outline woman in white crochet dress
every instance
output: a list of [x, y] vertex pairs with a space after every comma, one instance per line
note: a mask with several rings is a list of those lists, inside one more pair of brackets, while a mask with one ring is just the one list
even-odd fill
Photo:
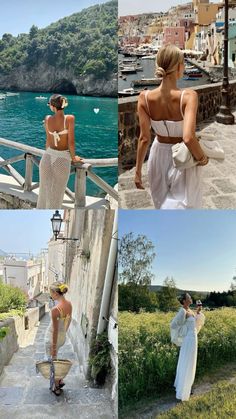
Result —
[[[52, 308], [51, 313], [51, 321], [45, 335], [45, 351], [48, 358], [56, 359], [59, 348], [65, 344], [66, 338], [66, 334], [69, 327], [71, 321], [72, 311], [72, 306], [70, 302], [66, 300], [64, 296], [68, 289], [68, 285], [58, 282], [54, 282], [50, 287], [50, 294], [52, 299], [58, 302], [56, 306]], [[63, 380], [58, 380], [60, 381], [55, 381], [55, 387], [53, 391], [56, 395], [60, 395], [61, 389], [64, 385]]]
[[70, 174], [71, 162], [83, 162], [82, 158], [75, 155], [75, 135], [74, 131], [75, 125], [75, 119], [74, 115], [64, 115], [64, 108], [69, 104], [66, 98], [58, 94], [55, 94], [51, 96], [48, 104], [54, 115], [46, 116], [44, 123], [45, 123], [46, 137], [46, 150], [40, 162], [39, 171], [39, 195], [37, 205], [37, 209], [50, 209], [61, 208], [65, 191]]
[[[193, 89], [180, 90], [177, 86], [177, 81], [183, 76], [184, 68], [184, 59], [183, 52], [174, 45], [168, 45], [161, 48], [157, 55], [157, 65], [156, 76], [162, 78], [160, 86], [153, 90], [146, 90], [140, 93], [138, 104], [138, 113], [140, 125], [140, 135], [138, 144], [135, 177], [135, 184], [138, 189], [144, 189], [142, 182], [142, 167], [151, 139], [151, 126], [156, 136], [151, 147], [148, 163], [148, 175], [151, 194], [155, 209], [178, 209], [201, 208], [202, 204], [201, 171], [200, 166], [208, 164], [208, 158], [204, 153], [195, 135], [198, 104], [198, 95]], [[190, 168], [181, 170], [174, 167], [172, 159], [172, 145], [184, 141], [194, 158], [198, 161], [198, 165]]]
[[192, 301], [191, 297], [187, 292], [181, 296], [180, 301], [182, 305], [178, 313], [172, 321], [171, 324], [171, 338], [172, 342], [181, 347], [180, 349], [174, 385], [176, 392], [176, 398], [180, 401], [188, 401], [192, 392], [192, 387], [194, 382], [196, 370], [198, 345], [198, 339], [197, 335], [204, 324], [205, 320], [205, 315], [201, 312], [202, 308], [201, 301], [197, 306], [197, 310], [195, 314], [190, 308]]

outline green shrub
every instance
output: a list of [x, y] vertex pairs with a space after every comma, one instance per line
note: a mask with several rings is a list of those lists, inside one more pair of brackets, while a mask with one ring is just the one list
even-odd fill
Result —
[[23, 291], [19, 288], [4, 284], [0, 283], [0, 313], [7, 313], [12, 310], [17, 309], [21, 310], [25, 308], [27, 300], [25, 295]]
[[1, 340], [5, 337], [8, 332], [9, 328], [7, 327], [4, 327], [0, 328], [0, 340]]
[[107, 332], [104, 332], [96, 336], [92, 341], [90, 355], [89, 364], [91, 367], [91, 372], [92, 378], [94, 378], [98, 384], [104, 384], [107, 375], [110, 371], [111, 366], [110, 351], [111, 345], [108, 340]]

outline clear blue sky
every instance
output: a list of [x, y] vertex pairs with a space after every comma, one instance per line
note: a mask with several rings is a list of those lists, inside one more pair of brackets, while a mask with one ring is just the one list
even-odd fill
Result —
[[175, 6], [179, 4], [184, 4], [189, 2], [186, 0], [167, 0], [163, 1], [159, 0], [149, 0], [145, 2], [144, 0], [120, 0], [118, 1], [119, 7], [119, 16], [132, 15], [144, 13], [155, 12], [165, 12], [173, 6]]
[[55, 1], [41, 0], [0, 0], [0, 38], [5, 33], [10, 33], [13, 35], [17, 35], [20, 33], [28, 33], [31, 26], [34, 24], [41, 28], [48, 26], [49, 24], [62, 18], [78, 12], [85, 8], [89, 7], [93, 5], [108, 2], [103, 0], [59, 0]]
[[154, 244], [156, 248], [156, 258], [153, 264], [153, 273], [157, 276], [153, 284], [162, 284], [164, 279], [168, 276], [173, 276], [176, 281], [179, 288], [196, 290], [209, 291], [214, 290], [219, 291], [228, 290], [234, 275], [236, 275], [236, 211], [201, 210], [201, 211], [161, 211], [119, 210], [119, 239], [124, 233], [133, 232], [137, 234], [145, 234]]
[[[50, 220], [54, 212], [53, 210], [0, 210], [0, 249], [6, 252], [15, 253], [26, 253], [30, 252], [34, 254], [39, 253], [42, 248], [46, 248], [49, 240], [52, 236], [51, 222]], [[63, 216], [63, 211], [60, 211], [62, 218]]]

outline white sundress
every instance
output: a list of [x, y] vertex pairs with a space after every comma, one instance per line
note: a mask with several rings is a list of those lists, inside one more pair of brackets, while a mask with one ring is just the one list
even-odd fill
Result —
[[[162, 136], [177, 137], [183, 137], [183, 120], [178, 121], [162, 120], [152, 120], [150, 117], [151, 125], [156, 135], [151, 148], [148, 163], [148, 175], [151, 194], [154, 205], [156, 209], [178, 209], [201, 208], [202, 204], [201, 167], [197, 166], [187, 169], [180, 170], [173, 166], [172, 155], [172, 144], [160, 143], [158, 140], [158, 135]], [[183, 90], [181, 94], [180, 103], [180, 109], [182, 117], [184, 118], [182, 110]], [[148, 113], [150, 114], [147, 96], [149, 95], [147, 90], [145, 96]]]
[[[66, 339], [67, 325], [71, 318], [71, 316], [69, 315], [62, 315], [64, 314], [61, 308], [56, 306], [59, 312], [58, 323], [58, 328], [57, 347], [57, 351], [58, 353], [59, 348], [65, 344]], [[45, 353], [47, 358], [51, 357], [51, 353], [52, 335], [53, 329], [52, 318], [45, 334]]]
[[188, 401], [190, 397], [191, 391], [192, 386], [194, 382], [196, 371], [197, 357], [198, 343], [198, 339], [197, 335], [204, 323], [205, 317], [203, 313], [200, 313], [195, 316], [191, 316], [186, 319], [186, 312], [182, 307], [176, 317], [172, 322], [172, 326], [177, 323], [177, 328], [172, 329], [172, 339], [173, 337], [173, 331], [177, 332], [175, 339], [179, 333], [179, 343], [176, 344], [181, 344], [175, 378], [174, 386], [176, 390], [176, 398], [182, 401]]

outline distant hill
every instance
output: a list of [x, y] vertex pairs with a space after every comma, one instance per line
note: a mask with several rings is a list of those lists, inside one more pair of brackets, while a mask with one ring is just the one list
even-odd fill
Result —
[[113, 0], [106, 3], [90, 7], [54, 23], [43, 29], [39, 29], [34, 24], [31, 28], [29, 34], [20, 34], [15, 37], [10, 34], [4, 34], [0, 42], [0, 88], [6, 90], [21, 90], [90, 95], [95, 96], [117, 96], [117, 71], [118, 65], [117, 42], [117, 22], [118, 4], [117, 0]]
[[[189, 292], [191, 295], [191, 293], [205, 295], [207, 295], [211, 292], [207, 291], [203, 291], [187, 290], [177, 289], [177, 294], [180, 294], [185, 292]], [[149, 288], [150, 291], [155, 292], [159, 292], [163, 287], [160, 285], [150, 285]]]
[[7, 253], [0, 249], [0, 257], [3, 257], [7, 256]]

